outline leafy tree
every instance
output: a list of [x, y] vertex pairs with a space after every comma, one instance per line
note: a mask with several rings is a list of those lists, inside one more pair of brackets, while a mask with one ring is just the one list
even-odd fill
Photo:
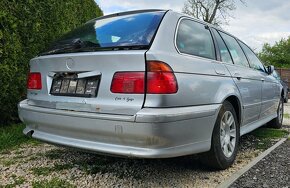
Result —
[[245, 4], [244, 0], [187, 0], [184, 5], [183, 9], [183, 13], [187, 14], [196, 18], [201, 19], [206, 22], [216, 25], [220, 25], [229, 23], [228, 22], [228, 17], [231, 17], [230, 12], [236, 9], [236, 1], [239, 1]]
[[259, 54], [260, 59], [266, 63], [266, 64], [271, 65], [269, 64], [282, 68], [290, 68], [290, 37], [287, 38], [289, 39], [282, 39], [274, 44], [273, 46], [267, 43], [263, 45], [262, 51]]
[[9, 122], [18, 120], [17, 109], [17, 103], [26, 96], [26, 77], [28, 70], [29, 60], [45, 49], [49, 43], [74, 28], [91, 19], [102, 15], [103, 13], [97, 4], [92, 0], [7, 0], [1, 0], [0, 3], [0, 124], [6, 124]]

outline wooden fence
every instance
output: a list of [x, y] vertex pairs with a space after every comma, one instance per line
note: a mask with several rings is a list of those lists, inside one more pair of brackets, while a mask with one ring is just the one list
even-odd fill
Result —
[[[278, 73], [280, 74], [281, 78], [284, 82], [288, 84], [288, 88], [290, 88], [290, 69], [282, 68], [275, 68]], [[288, 92], [288, 96], [290, 97], [290, 95]]]

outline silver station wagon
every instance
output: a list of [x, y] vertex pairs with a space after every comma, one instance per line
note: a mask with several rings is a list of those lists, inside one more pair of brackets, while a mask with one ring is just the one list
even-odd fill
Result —
[[115, 14], [101, 17], [90, 21], [62, 37], [41, 54], [30, 61], [30, 72], [28, 78], [27, 99], [18, 104], [20, 119], [27, 125], [24, 134], [49, 143], [103, 154], [143, 158], [166, 158], [201, 153], [201, 161], [214, 168], [225, 169], [232, 165], [236, 157], [240, 136], [268, 123], [273, 127], [280, 128], [283, 120], [283, 87], [272, 75], [274, 66], [265, 67], [250, 48], [237, 38], [218, 28], [183, 14], [172, 11], [158, 10], [143, 10]]

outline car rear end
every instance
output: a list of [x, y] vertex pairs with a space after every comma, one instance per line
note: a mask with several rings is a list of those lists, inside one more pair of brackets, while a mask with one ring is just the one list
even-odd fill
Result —
[[164, 27], [162, 20], [166, 17], [167, 11], [152, 10], [151, 11], [129, 12], [103, 17], [89, 22], [61, 38], [44, 53], [30, 61], [30, 72], [28, 76], [27, 90], [27, 99], [19, 103], [19, 117], [26, 125], [25, 134], [50, 143], [87, 150], [99, 153], [148, 158], [171, 157], [206, 151], [210, 149], [210, 139], [200, 141], [200, 134], [208, 136], [207, 130], [193, 131], [195, 125], [203, 124], [212, 125], [215, 120], [206, 117], [216, 115], [217, 104], [203, 107], [197, 106], [160, 107], [144, 105], [148, 101], [147, 96], [155, 96], [153, 102], [158, 98], [162, 104], [162, 96], [179, 95], [179, 82], [169, 63], [154, 58], [148, 59], [146, 55], [153, 42], [159, 27]]

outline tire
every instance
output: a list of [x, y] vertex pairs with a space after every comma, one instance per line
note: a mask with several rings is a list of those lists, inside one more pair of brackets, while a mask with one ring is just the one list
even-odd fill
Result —
[[[237, 118], [236, 113], [231, 103], [227, 101], [225, 101], [222, 106], [218, 115], [213, 132], [212, 137], [211, 146], [211, 150], [201, 156], [201, 160], [204, 164], [208, 166], [219, 170], [223, 170], [228, 168], [233, 164], [237, 154], [240, 134], [240, 127]], [[226, 123], [228, 124], [222, 123], [226, 119], [230, 120], [230, 116], [233, 118], [232, 123]], [[230, 132], [234, 127], [235, 131], [231, 135]], [[232, 143], [233, 148], [230, 145], [230, 143]]]
[[284, 108], [284, 104], [283, 100], [284, 101], [283, 97], [281, 97], [279, 103], [277, 111], [277, 117], [269, 122], [268, 125], [269, 123], [269, 127], [277, 129], [280, 129], [282, 126], [283, 118]]
[[284, 99], [284, 103], [288, 103], [288, 93], [287, 91], [286, 96]]

